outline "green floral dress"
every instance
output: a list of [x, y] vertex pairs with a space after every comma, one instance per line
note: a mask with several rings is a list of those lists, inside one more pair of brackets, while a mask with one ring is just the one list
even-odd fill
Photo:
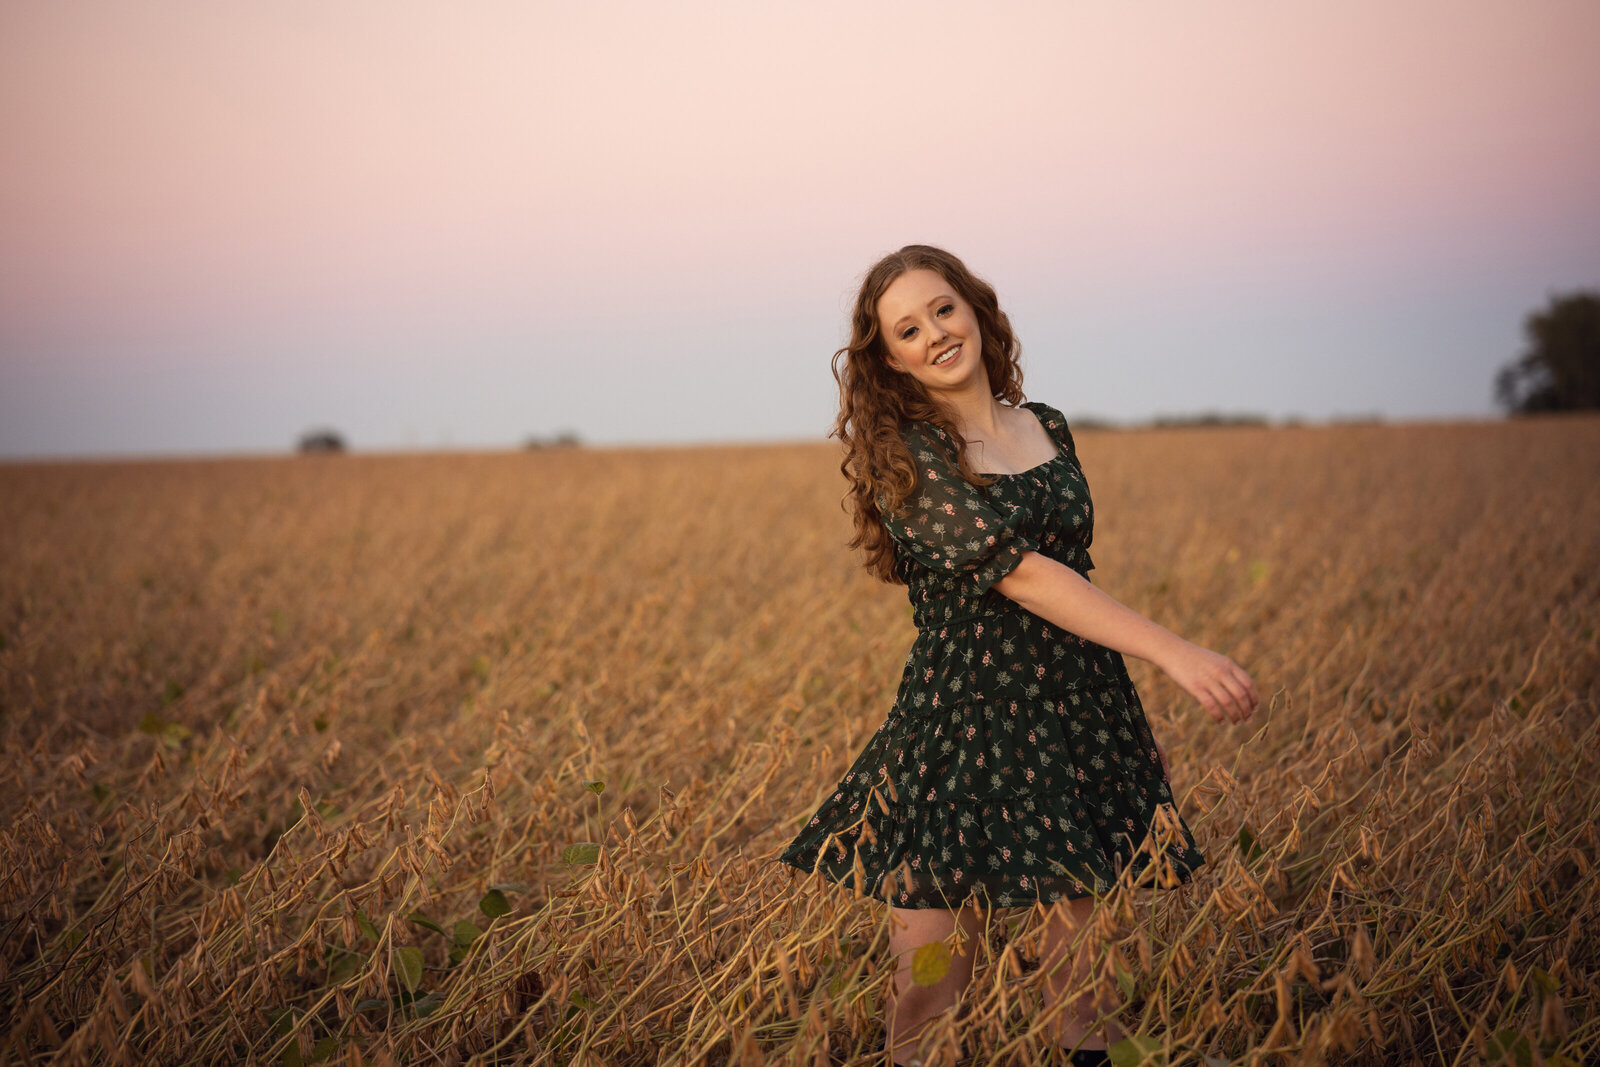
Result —
[[1042, 403], [1026, 403], [1058, 445], [1053, 460], [978, 488], [956, 473], [950, 437], [931, 424], [919, 423], [903, 430], [919, 470], [918, 485], [900, 512], [884, 519], [893, 541], [897, 574], [907, 587], [917, 629], [893, 708], [836, 787], [778, 859], [903, 908], [956, 907], [969, 896], [987, 907], [1015, 907], [1105, 892], [1126, 866], [1141, 884], [1176, 886], [1205, 861], [1176, 807], [1140, 702], [1120, 653], [1053, 626], [992, 588], [1032, 549], [1087, 576], [1093, 519], [1089, 493], [1064, 416]]

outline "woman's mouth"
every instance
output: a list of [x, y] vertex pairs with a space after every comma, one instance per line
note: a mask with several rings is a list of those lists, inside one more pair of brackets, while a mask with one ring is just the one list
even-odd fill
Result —
[[946, 350], [934, 359], [934, 365], [942, 365], [952, 360], [958, 356], [961, 350], [962, 346], [959, 343]]

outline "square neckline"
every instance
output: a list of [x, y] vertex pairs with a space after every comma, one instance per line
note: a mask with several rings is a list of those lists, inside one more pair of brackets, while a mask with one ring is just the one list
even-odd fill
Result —
[[1022, 471], [1009, 473], [980, 471], [976, 473], [984, 477], [1009, 478], [1019, 477], [1036, 472], [1056, 462], [1066, 454], [1066, 449], [1063, 443], [1045, 422], [1042, 416], [1036, 408], [1037, 402], [1025, 401], [1019, 407], [1026, 408], [1034, 417], [1056, 448], [1055, 454], [1048, 459]]

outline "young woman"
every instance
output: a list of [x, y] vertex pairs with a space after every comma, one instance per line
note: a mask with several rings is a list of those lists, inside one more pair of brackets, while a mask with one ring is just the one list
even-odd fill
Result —
[[[1055, 408], [1023, 401], [1017, 343], [992, 288], [941, 249], [912, 244], [871, 267], [855, 300], [850, 342], [833, 357], [842, 403], [833, 434], [843, 440], [855, 539], [872, 573], [907, 586], [917, 630], [893, 708], [833, 792], [779, 858], [890, 903], [890, 951], [899, 963], [885, 1021], [890, 1054], [908, 1057], [928, 1020], [952, 1006], [971, 978], [973, 954], [957, 955], [945, 979], [927, 987], [911, 982], [914, 949], [962, 929], [969, 939], [983, 930], [986, 909], [1048, 905], [1042, 963], [1052, 1006], [1086, 974], [1086, 948], [1070, 954], [1072, 938], [1124, 868], [1141, 882], [1174, 887], [1205, 861], [1173, 804], [1164, 750], [1152, 735], [1121, 654], [1150, 660], [1197, 700], [1216, 722], [1242, 723], [1260, 702], [1251, 678], [1229, 658], [1189, 643], [1090, 585], [1091, 501], [1066, 421]], [[1105, 1062], [1106, 1031], [1088, 1032], [1096, 1013], [1085, 995], [1058, 1014], [1054, 1038], [1082, 1063]]]

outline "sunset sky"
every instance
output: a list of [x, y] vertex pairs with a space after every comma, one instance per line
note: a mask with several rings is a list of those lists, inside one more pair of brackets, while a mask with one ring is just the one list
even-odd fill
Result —
[[1068, 413], [1131, 420], [1212, 409], [1284, 416], [1491, 417], [1493, 371], [1518, 353], [1522, 318], [1554, 293], [1600, 286], [1600, 2], [1405, 2], [802, 3], [218, 2], [8, 0], [0, 9], [0, 457], [282, 452], [311, 427], [336, 427], [357, 449], [507, 447], [566, 428], [597, 444], [822, 438], [837, 402], [829, 367], [859, 275], [879, 255], [911, 241], [944, 244], [995, 285], [1023, 343], [1027, 393]]

